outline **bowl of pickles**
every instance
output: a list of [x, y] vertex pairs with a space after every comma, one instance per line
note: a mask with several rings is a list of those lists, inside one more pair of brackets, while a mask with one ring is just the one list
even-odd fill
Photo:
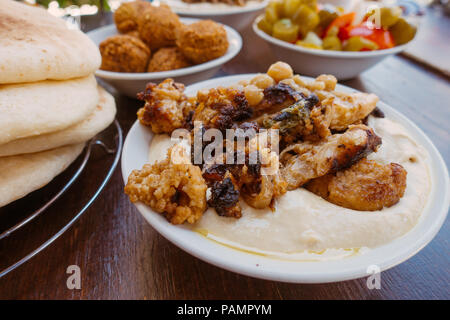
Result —
[[402, 51], [415, 36], [418, 27], [404, 16], [401, 7], [396, 6], [384, 7], [373, 6], [355, 8], [355, 10], [345, 10], [340, 7], [329, 4], [318, 4], [316, 0], [273, 0], [267, 6], [264, 14], [260, 15], [253, 23], [253, 29], [256, 34], [270, 44], [277, 58], [290, 64], [296, 72], [311, 76], [315, 76], [325, 73], [334, 74], [340, 81], [353, 78], [387, 57]]

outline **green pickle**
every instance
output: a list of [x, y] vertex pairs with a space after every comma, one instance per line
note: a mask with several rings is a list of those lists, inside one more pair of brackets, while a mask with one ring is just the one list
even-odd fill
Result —
[[359, 36], [355, 36], [349, 38], [343, 47], [345, 51], [360, 51], [363, 49], [376, 50], [378, 49], [378, 45], [374, 42]]
[[273, 31], [273, 24], [269, 23], [265, 17], [259, 21], [258, 24], [258, 28], [265, 32], [266, 33], [270, 35], [272, 35]]
[[285, 0], [284, 3], [283, 9], [283, 13], [285, 17], [292, 18], [299, 7], [302, 3], [302, 0]]
[[[386, 28], [388, 28], [396, 23], [400, 18], [402, 13], [402, 9], [400, 7], [396, 6], [394, 7], [383, 7], [379, 9], [380, 21], [381, 27]], [[368, 15], [369, 17], [374, 15], [378, 12], [374, 8]], [[372, 22], [377, 23], [376, 18], [373, 18]]]
[[287, 18], [284, 18], [275, 23], [273, 27], [273, 31], [272, 36], [278, 39], [283, 40], [289, 42], [294, 42], [297, 40], [298, 36], [299, 29], [298, 25], [294, 24], [293, 24], [291, 20]]
[[322, 44], [323, 49], [328, 50], [342, 51], [342, 44], [340, 40], [337, 36], [333, 35], [329, 36], [328, 36], [323, 39]]
[[405, 19], [401, 18], [396, 22], [396, 23], [389, 28], [389, 30], [394, 40], [395, 45], [401, 45], [406, 43], [412, 40], [414, 37], [416, 33], [416, 27], [408, 23]]
[[330, 11], [330, 10], [323, 9], [318, 12], [319, 20], [319, 22], [318, 26], [322, 28], [324, 28], [328, 27], [329, 24], [338, 17], [338, 14], [335, 12]]
[[283, 12], [284, 2], [280, 0], [276, 0], [274, 1], [270, 1], [265, 10], [265, 18], [269, 23], [274, 24], [280, 19], [283, 18]]
[[284, 1], [280, 0], [270, 1], [266, 8], [266, 14], [269, 9], [271, 16], [276, 17], [276, 20], [272, 23], [278, 22], [276, 21], [284, 17]]
[[271, 7], [267, 7], [265, 11], [265, 15], [264, 18], [268, 23], [272, 24], [276, 23], [279, 19], [280, 18], [276, 10], [277, 9], [275, 9]]
[[299, 25], [299, 29], [303, 36], [307, 36], [305, 35], [310, 31], [314, 30], [318, 25], [320, 21], [319, 15], [313, 10], [303, 3], [298, 9], [292, 18], [294, 22], [298, 24]]
[[317, 0], [302, 0], [302, 3], [306, 5], [311, 9], [315, 11], [316, 11], [317, 7]]
[[402, 13], [402, 9], [399, 7], [393, 7], [389, 8], [385, 7], [380, 9], [381, 13], [381, 23], [382, 27], [387, 28], [395, 24], [400, 18]]

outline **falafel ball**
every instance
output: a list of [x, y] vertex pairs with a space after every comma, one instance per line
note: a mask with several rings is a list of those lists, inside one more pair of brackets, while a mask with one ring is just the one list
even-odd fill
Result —
[[153, 8], [149, 2], [138, 0], [137, 1], [122, 3], [119, 7], [114, 14], [114, 20], [117, 28], [119, 32], [123, 33], [127, 33], [131, 31], [137, 30], [138, 26], [138, 22], [137, 22], [139, 14], [147, 8]]
[[166, 47], [158, 50], [153, 56], [150, 60], [147, 71], [150, 72], [166, 71], [178, 69], [187, 67], [192, 64], [188, 61], [177, 47]]
[[211, 20], [202, 20], [182, 27], [178, 33], [177, 44], [181, 51], [188, 59], [196, 64], [203, 63], [222, 56], [226, 53], [229, 45], [225, 28], [221, 25]]
[[99, 47], [102, 58], [101, 70], [105, 70], [119, 72], [145, 72], [147, 67], [151, 52], [150, 50], [142, 41], [135, 37], [127, 35], [116, 35], [108, 38], [101, 42]]
[[155, 50], [164, 47], [175, 45], [176, 37], [178, 31], [182, 25], [177, 15], [171, 11], [170, 7], [162, 4], [158, 7], [152, 7], [149, 9], [145, 9], [141, 14], [138, 20], [138, 29], [141, 39], [148, 45], [151, 50]]

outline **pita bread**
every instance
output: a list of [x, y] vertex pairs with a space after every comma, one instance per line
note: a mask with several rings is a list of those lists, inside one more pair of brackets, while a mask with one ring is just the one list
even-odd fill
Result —
[[4, 206], [9, 203], [25, 196], [31, 192], [36, 190], [46, 185], [55, 177], [64, 170], [76, 159], [83, 149], [84, 144], [78, 144], [55, 149], [48, 151], [17, 156], [6, 157], [0, 158], [0, 207]]
[[98, 87], [99, 95], [99, 102], [94, 112], [86, 119], [79, 123], [64, 130], [52, 133], [15, 140], [0, 146], [0, 157], [28, 153], [32, 153], [51, 149], [71, 144], [81, 143], [87, 141], [106, 128], [114, 119], [116, 112], [115, 102], [113, 97], [101, 87]]
[[26, 5], [10, 0], [0, 0], [0, 83], [12, 83], [31, 82], [49, 79], [62, 80], [86, 76], [99, 68], [101, 61], [99, 50], [95, 44], [81, 31], [68, 29], [64, 20], [53, 16], [43, 9]]
[[63, 81], [44, 81], [24, 84], [4, 85], [0, 85], [0, 145], [21, 138], [53, 132], [67, 128], [87, 118], [95, 109], [98, 103], [98, 92], [95, 77], [91, 75], [87, 77]]

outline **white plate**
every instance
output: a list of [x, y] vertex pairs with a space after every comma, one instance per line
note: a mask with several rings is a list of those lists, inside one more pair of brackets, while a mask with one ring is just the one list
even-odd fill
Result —
[[288, 63], [298, 73], [315, 77], [321, 74], [332, 74], [340, 80], [344, 80], [353, 78], [375, 65], [387, 57], [398, 53], [404, 50], [410, 44], [412, 40], [405, 44], [388, 49], [369, 51], [357, 52], [326, 50], [318, 50], [306, 48], [275, 38], [267, 34], [258, 28], [257, 24], [264, 17], [261, 15], [254, 20], [253, 27], [253, 31], [270, 45], [276, 57], [281, 61]]
[[[300, 283], [323, 283], [347, 280], [368, 276], [367, 269], [369, 265], [377, 265], [382, 271], [390, 268], [406, 260], [415, 254], [431, 241], [438, 231], [445, 220], [449, 206], [449, 178], [447, 169], [441, 156], [427, 136], [413, 123], [400, 113], [383, 102], [377, 103], [387, 117], [402, 124], [415, 140], [427, 150], [430, 156], [429, 162], [430, 174], [432, 185], [428, 201], [416, 226], [406, 234], [385, 245], [371, 249], [367, 253], [360, 255], [333, 261], [305, 262], [279, 260], [232, 249], [214, 242], [183, 226], [172, 225], [161, 215], [153, 211], [147, 206], [141, 203], [136, 203], [136, 207], [148, 222], [164, 237], [182, 249], [196, 257], [215, 265], [231, 271], [258, 278], [287, 282]], [[153, 135], [150, 129], [141, 125], [137, 120], [129, 132], [124, 145], [122, 159], [122, 170], [123, 178], [126, 184], [129, 175], [133, 169], [139, 169], [148, 161], [149, 147]], [[193, 96], [199, 89], [230, 85], [244, 79], [249, 79], [255, 75], [247, 74], [214, 79], [206, 81], [187, 87], [186, 93]], [[356, 91], [348, 87], [338, 85], [339, 90], [346, 91]]]
[[263, 0], [259, 2], [254, 1], [247, 5], [242, 7], [238, 6], [232, 6], [221, 3], [185, 3], [181, 0], [161, 0], [158, 2], [168, 4], [174, 12], [181, 16], [203, 19], [210, 19], [230, 26], [239, 31], [244, 30], [247, 26], [251, 25], [252, 21], [260, 14], [267, 4], [269, 0]]
[[[222, 57], [197, 65], [185, 68], [162, 72], [140, 73], [130, 73], [114, 72], [102, 70], [97, 70], [95, 74], [114, 87], [120, 92], [130, 97], [136, 98], [136, 93], [143, 91], [147, 82], [160, 82], [167, 78], [171, 78], [180, 83], [189, 84], [208, 79], [218, 72], [222, 65], [229, 61], [238, 54], [242, 47], [242, 39], [238, 32], [224, 24], [227, 33], [229, 44], [228, 50]], [[87, 34], [97, 46], [104, 40], [110, 36], [119, 34], [114, 24], [95, 29], [87, 33]], [[183, 23], [188, 24], [198, 21], [198, 19], [186, 18], [179, 18]]]

